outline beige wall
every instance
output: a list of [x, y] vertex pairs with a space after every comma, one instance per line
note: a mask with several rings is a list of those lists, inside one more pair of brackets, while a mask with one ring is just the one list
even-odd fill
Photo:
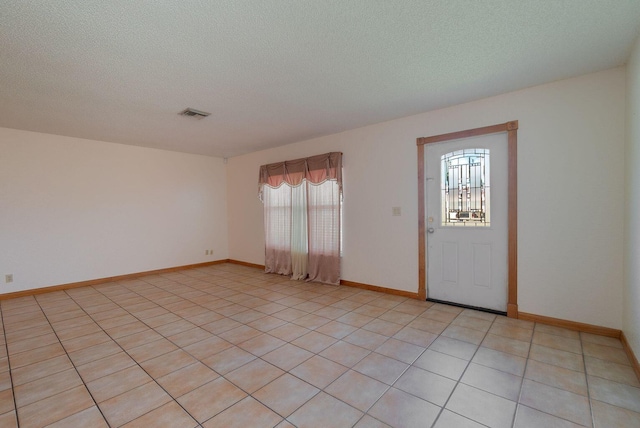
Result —
[[625, 153], [626, 184], [625, 189], [626, 202], [625, 209], [625, 275], [623, 300], [624, 304], [623, 319], [623, 330], [634, 351], [635, 355], [640, 358], [640, 171], [638, 167], [640, 163], [640, 38], [635, 45], [627, 66], [627, 129]]
[[[222, 159], [9, 129], [0, 128], [0, 292], [10, 292], [227, 258], [226, 174]], [[3, 276], [9, 273], [14, 274], [14, 283], [5, 284]], [[205, 256], [204, 249], [214, 249], [214, 256]]]
[[[344, 152], [344, 238], [343, 279], [408, 291], [416, 291], [418, 278], [417, 239], [417, 173], [416, 138], [515, 120], [519, 120], [519, 272], [519, 303], [521, 311], [615, 328], [622, 327], [624, 173], [625, 69], [617, 68], [465, 104], [229, 159], [227, 167], [228, 189], [229, 247], [230, 258], [258, 264], [264, 264], [262, 206], [257, 197], [258, 166], [262, 164], [332, 151]], [[402, 207], [402, 217], [391, 216], [393, 206]]]

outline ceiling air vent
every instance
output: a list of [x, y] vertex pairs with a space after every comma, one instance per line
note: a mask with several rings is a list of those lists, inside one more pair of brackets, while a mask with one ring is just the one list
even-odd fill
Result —
[[211, 113], [206, 112], [198, 110], [192, 108], [188, 108], [179, 113], [181, 114], [179, 115], [190, 117], [192, 117], [196, 119], [201, 119], [206, 117], [210, 115]]

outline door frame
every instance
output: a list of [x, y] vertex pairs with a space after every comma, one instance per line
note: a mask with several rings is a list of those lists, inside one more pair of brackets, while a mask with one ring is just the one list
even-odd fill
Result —
[[418, 168], [418, 211], [419, 277], [418, 298], [424, 301], [427, 297], [426, 282], [426, 272], [425, 201], [425, 176], [424, 145], [490, 134], [506, 132], [508, 139], [507, 143], [508, 157], [508, 257], [507, 265], [508, 273], [508, 286], [507, 317], [518, 318], [517, 289], [517, 139], [518, 121], [516, 120], [500, 124], [427, 137], [417, 138]]

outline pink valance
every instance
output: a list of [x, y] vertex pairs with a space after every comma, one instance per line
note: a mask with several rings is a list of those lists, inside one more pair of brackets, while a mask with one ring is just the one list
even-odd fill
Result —
[[282, 183], [286, 183], [292, 186], [297, 186], [302, 183], [305, 179], [313, 184], [319, 184], [329, 180], [336, 180], [342, 193], [342, 152], [331, 152], [324, 154], [310, 157], [264, 165], [260, 166], [259, 179], [259, 195], [262, 200], [262, 187], [266, 185], [274, 188], [279, 187]]

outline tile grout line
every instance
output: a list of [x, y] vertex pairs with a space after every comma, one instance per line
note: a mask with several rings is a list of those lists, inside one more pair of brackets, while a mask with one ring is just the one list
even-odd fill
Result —
[[530, 359], [531, 351], [533, 344], [533, 339], [535, 332], [537, 323], [533, 323], [533, 327], [531, 331], [531, 336], [529, 340], [529, 346], [522, 375], [522, 378], [519, 391], [516, 406], [516, 410], [512, 422], [512, 427], [515, 427], [515, 423], [517, 422], [518, 412], [521, 405], [522, 407], [521, 400], [524, 387], [524, 382], [526, 378], [526, 374]]
[[[123, 348], [118, 341], [114, 338], [102, 328], [98, 322], [89, 314], [86, 311], [82, 306], [75, 301], [72, 296], [69, 296], [75, 303], [79, 305], [82, 309], [102, 330], [128, 357], [132, 359], [136, 366], [137, 366], [147, 374], [157, 386], [161, 388], [165, 393], [189, 415], [195, 421], [200, 425], [205, 422], [200, 422], [189, 412], [184, 408], [180, 402], [175, 398], [159, 383], [155, 377], [148, 373], [134, 357], [130, 355], [128, 351]], [[97, 289], [91, 285], [91, 288], [104, 297], [110, 300], [111, 302], [119, 307], [140, 322], [155, 332], [159, 334], [164, 338], [170, 341], [170, 339], [159, 333], [153, 328], [140, 319], [116, 302], [110, 297], [101, 292]], [[144, 413], [144, 414], [140, 415], [131, 421], [127, 421], [125, 424], [133, 421], [134, 420], [152, 412], [163, 406], [168, 403], [165, 403], [161, 405]], [[143, 298], [150, 302], [154, 303], [145, 297], [129, 289], [128, 287], [124, 286], [127, 290], [133, 293], [138, 295], [138, 296]], [[122, 393], [110, 398], [111, 399], [121, 395], [129, 392], [135, 388], [127, 391], [122, 392]], [[164, 355], [172, 351], [153, 357], [154, 358]], [[209, 383], [214, 381], [215, 379], [211, 381], [204, 384], [205, 385]], [[179, 346], [179, 350], [183, 348]], [[106, 418], [105, 416], [105, 420], [109, 424]], [[129, 335], [125, 335], [124, 338]], [[131, 334], [136, 334], [135, 332]], [[139, 384], [136, 388], [140, 386]], [[99, 407], [97, 403], [95, 404]], [[103, 358], [97, 359], [99, 360]], [[106, 375], [105, 377], [110, 375]], [[102, 414], [102, 410], [101, 411]]]
[[[63, 343], [46, 313], [37, 297], [33, 296], [35, 301], [43, 315], [49, 324], [53, 333], [56, 337], [59, 343], [63, 349], [73, 368], [78, 376], [82, 382], [82, 384], [89, 395], [95, 406], [98, 410], [109, 427], [110, 425], [92, 394], [77, 369], [75, 364], [69, 355], [69, 353]], [[58, 422], [73, 415], [68, 415], [57, 421], [51, 422], [53, 423]], [[75, 304], [86, 313], [78, 304], [74, 301]], [[79, 413], [82, 411], [87, 410], [83, 408], [80, 412], [76, 412], [75, 414]], [[65, 289], [65, 295], [69, 297]], [[17, 412], [17, 402], [16, 404], [16, 414]]]
[[584, 366], [585, 382], [587, 393], [587, 397], [591, 419], [591, 426], [594, 427], [596, 426], [595, 421], [595, 416], [593, 412], [593, 406], [589, 384], [589, 377], [587, 372], [587, 368], [586, 357], [584, 351], [583, 341], [583, 337], [582, 333], [578, 333], [579, 338], [583, 364]]
[[11, 385], [13, 402], [14, 406], [13, 405], [14, 410], [16, 423], [18, 428], [20, 427], [20, 424], [18, 416], [18, 410], [17, 403], [15, 395], [15, 389], [13, 379], [13, 374], [11, 368], [11, 364], [9, 356], [8, 342], [5, 322], [4, 319], [4, 312], [0, 303], [0, 319], [2, 322], [2, 327], [5, 343], [5, 347], [7, 354], [7, 363], [10, 380]]
[[[490, 325], [479, 344], [477, 346], [472, 356], [471, 356], [464, 369], [447, 399], [440, 409], [436, 418], [433, 422], [431, 426], [433, 428], [439, 420], [447, 405], [456, 390], [460, 384], [473, 359], [477, 353], [480, 348], [482, 343], [486, 337], [490, 329], [495, 322], [496, 319], [495, 316]], [[442, 334], [464, 311], [461, 311], [454, 319], [449, 322], [447, 327], [438, 335], [438, 339]], [[480, 424], [485, 425], [477, 421], [463, 415], [459, 415]], [[433, 341], [437, 340], [437, 338]]]

